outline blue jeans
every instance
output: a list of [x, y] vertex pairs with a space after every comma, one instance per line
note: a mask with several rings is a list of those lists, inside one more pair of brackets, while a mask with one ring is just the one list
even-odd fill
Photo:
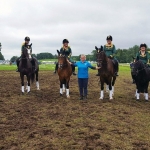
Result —
[[88, 90], [87, 91], [88, 82], [88, 78], [78, 78], [78, 82], [79, 88], [80, 96], [87, 96]]

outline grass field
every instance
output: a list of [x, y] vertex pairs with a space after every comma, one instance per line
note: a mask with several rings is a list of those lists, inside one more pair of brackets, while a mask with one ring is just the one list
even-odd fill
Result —
[[[50, 71], [54, 70], [55, 66], [54, 64], [41, 64], [43, 65], [39, 65], [40, 70], [45, 71], [43, 70], [48, 71], [49, 70]], [[14, 70], [15, 71], [17, 67], [16, 65], [0, 65], [0, 70], [3, 71], [13, 71]], [[130, 69], [129, 65], [127, 65], [121, 64], [120, 66], [120, 70], [123, 71], [130, 71]], [[94, 66], [97, 64], [92, 65]]]
[[144, 100], [143, 95], [140, 96], [140, 100], [136, 101], [134, 96], [135, 92], [135, 85], [131, 84], [132, 80], [131, 79], [129, 66], [120, 66], [120, 71], [115, 86], [115, 93], [113, 101], [109, 101], [107, 92], [105, 96], [104, 100], [99, 100], [100, 87], [99, 86], [99, 79], [95, 75], [97, 71], [93, 70], [90, 70], [90, 75], [88, 87], [88, 101], [80, 101], [79, 97], [77, 76], [71, 76], [70, 87], [70, 99], [67, 99], [65, 95], [61, 96], [59, 94], [59, 82], [57, 74], [54, 75], [51, 70], [53, 66], [46, 65], [44, 69], [42, 65], [39, 73], [40, 91], [36, 91], [35, 84], [31, 84], [31, 93], [23, 95], [21, 93], [20, 86], [21, 88], [19, 74], [15, 72], [16, 66], [4, 66], [0, 66], [1, 70], [0, 77], [1, 81], [0, 92], [0, 150], [150, 150], [150, 102], [146, 103]]

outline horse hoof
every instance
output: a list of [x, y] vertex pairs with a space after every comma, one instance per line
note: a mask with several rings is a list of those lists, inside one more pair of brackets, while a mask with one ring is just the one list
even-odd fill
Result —
[[38, 87], [37, 90], [40, 90]]
[[70, 97], [68, 94], [67, 96], [68, 100]]
[[101, 100], [103, 100], [103, 97], [98, 98]]
[[113, 100], [113, 98], [108, 99], [111, 100]]
[[62, 96], [61, 92], [60, 95], [61, 96]]
[[24, 92], [22, 92], [22, 95], [24, 95]]
[[30, 90], [29, 92], [26, 94], [30, 94]]

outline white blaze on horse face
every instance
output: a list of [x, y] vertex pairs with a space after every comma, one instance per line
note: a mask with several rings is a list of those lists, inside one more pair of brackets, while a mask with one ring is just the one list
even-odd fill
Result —
[[104, 91], [102, 90], [100, 94], [100, 99], [103, 99], [104, 97]]
[[148, 93], [145, 93], [145, 100], [148, 100]]
[[110, 100], [113, 99], [112, 94], [112, 90], [109, 91], [109, 96]]
[[24, 86], [21, 87], [23, 88], [21, 88], [23, 93], [24, 93]]
[[30, 86], [28, 86], [28, 88], [27, 92], [30, 92]]
[[31, 58], [31, 49], [28, 49], [29, 58]]
[[69, 89], [66, 89], [66, 96], [69, 96]]
[[62, 88], [60, 88], [60, 94], [63, 94]]

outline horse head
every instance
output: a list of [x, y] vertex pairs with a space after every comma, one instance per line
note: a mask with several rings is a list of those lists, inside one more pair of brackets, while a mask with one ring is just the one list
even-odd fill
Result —
[[98, 67], [102, 67], [102, 63], [103, 64], [107, 62], [107, 58], [105, 52], [103, 50], [103, 46], [102, 46], [99, 48], [98, 49], [95, 45], [96, 53], [97, 63]]
[[22, 52], [22, 58], [31, 58], [32, 47], [32, 43], [29, 45], [25, 46]]
[[146, 65], [144, 64], [143, 63], [141, 60], [140, 61], [138, 55], [136, 59], [135, 58], [133, 63], [132, 66], [132, 73], [135, 75], [139, 74], [138, 73], [146, 68]]
[[62, 69], [64, 66], [67, 66], [67, 59], [65, 55], [58, 50], [57, 49], [58, 57], [58, 68]]

